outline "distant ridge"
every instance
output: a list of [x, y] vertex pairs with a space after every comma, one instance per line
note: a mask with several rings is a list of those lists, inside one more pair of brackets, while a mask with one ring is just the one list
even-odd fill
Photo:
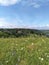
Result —
[[30, 36], [31, 34], [42, 35], [43, 35], [43, 32], [40, 30], [35, 29], [23, 28], [7, 28], [9, 29], [4, 28], [0, 28], [0, 37], [20, 37], [24, 36], [22, 37], [26, 36]]

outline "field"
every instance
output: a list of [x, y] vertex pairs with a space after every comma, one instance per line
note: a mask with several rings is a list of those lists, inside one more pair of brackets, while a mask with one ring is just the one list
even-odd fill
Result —
[[14, 38], [0, 38], [0, 65], [49, 65], [49, 38], [45, 37], [46, 36], [42, 36], [34, 35], [35, 36], [32, 35], [28, 37], [26, 37], [22, 38], [24, 37]]

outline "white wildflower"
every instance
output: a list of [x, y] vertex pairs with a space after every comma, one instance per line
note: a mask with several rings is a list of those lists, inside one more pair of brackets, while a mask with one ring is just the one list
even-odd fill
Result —
[[23, 50], [23, 47], [20, 49]]
[[40, 57], [38, 58], [42, 61], [45, 59]]
[[41, 57], [38, 58], [41, 59]]
[[8, 63], [8, 61], [5, 62]]
[[39, 49], [38, 51], [40, 52], [42, 50]]
[[18, 58], [18, 63], [20, 60], [20, 58]]
[[42, 61], [45, 59], [41, 58], [41, 62]]
[[34, 45], [34, 43], [31, 44]]
[[47, 55], [47, 53], [44, 54]]
[[46, 56], [49, 57], [49, 55]]
[[43, 39], [42, 40], [45, 44], [45, 40]]

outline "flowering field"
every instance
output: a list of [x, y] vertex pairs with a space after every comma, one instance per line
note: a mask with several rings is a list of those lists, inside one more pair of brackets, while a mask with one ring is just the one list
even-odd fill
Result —
[[49, 65], [49, 38], [42, 36], [43, 37], [35, 36], [29, 36], [31, 37], [21, 38], [7, 38], [3, 39], [5, 38], [0, 38], [0, 65]]

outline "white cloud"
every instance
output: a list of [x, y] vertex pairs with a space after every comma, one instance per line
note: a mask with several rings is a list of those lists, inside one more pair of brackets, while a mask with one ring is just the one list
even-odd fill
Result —
[[35, 8], [39, 8], [41, 5], [34, 2], [29, 4], [31, 5], [29, 6], [33, 6]]
[[15, 4], [21, 1], [22, 0], [0, 0], [0, 5], [5, 6], [7, 6]]
[[36, 8], [38, 8], [42, 5], [47, 5], [45, 4], [49, 2], [49, 0], [0, 0], [0, 6], [7, 6], [16, 4], [20, 2], [21, 2], [21, 3], [24, 7], [25, 5], [28, 6], [30, 5], [31, 7], [31, 5]]

